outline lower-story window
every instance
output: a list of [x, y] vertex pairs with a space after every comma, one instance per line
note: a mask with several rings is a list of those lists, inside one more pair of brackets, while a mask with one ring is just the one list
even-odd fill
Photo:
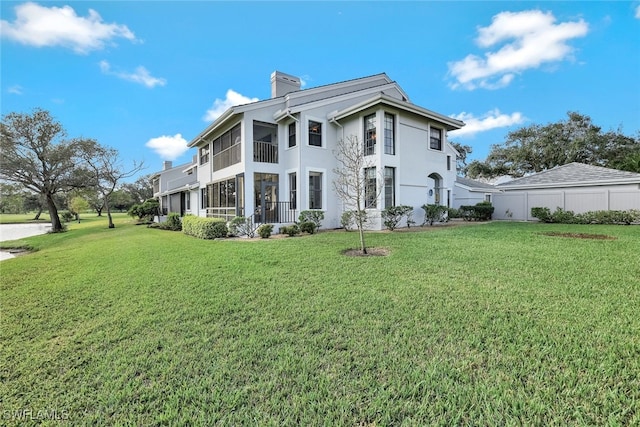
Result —
[[322, 209], [322, 172], [309, 172], [309, 209]]
[[376, 208], [377, 204], [377, 191], [376, 184], [377, 186], [376, 171], [376, 167], [371, 167], [369, 168], [365, 168], [365, 208]]
[[384, 174], [384, 194], [385, 208], [387, 208], [395, 206], [395, 168], [391, 167], [385, 167]]

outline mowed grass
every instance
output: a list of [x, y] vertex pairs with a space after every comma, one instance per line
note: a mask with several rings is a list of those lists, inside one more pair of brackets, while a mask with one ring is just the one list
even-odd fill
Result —
[[[121, 216], [112, 230], [106, 229], [106, 220], [92, 219], [70, 226], [70, 232], [24, 239], [39, 251], [0, 263], [0, 402], [2, 421], [10, 425], [49, 424], [62, 425], [346, 425], [639, 425], [640, 417], [640, 227], [495, 223], [434, 229], [419, 232], [369, 233], [368, 245], [390, 249], [389, 257], [349, 258], [340, 252], [358, 245], [357, 233], [329, 232], [294, 238], [245, 241], [205, 241], [170, 232], [136, 226]], [[611, 235], [615, 240], [577, 239], [542, 235], [549, 231]]]

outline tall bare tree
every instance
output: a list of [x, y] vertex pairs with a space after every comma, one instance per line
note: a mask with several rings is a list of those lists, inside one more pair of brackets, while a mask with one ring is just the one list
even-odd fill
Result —
[[353, 209], [356, 226], [359, 232], [360, 244], [360, 249], [363, 254], [368, 254], [365, 242], [364, 229], [367, 219], [368, 219], [366, 209], [371, 202], [375, 202], [383, 189], [383, 181], [379, 172], [373, 178], [366, 176], [367, 169], [374, 167], [373, 156], [369, 157], [364, 155], [364, 146], [357, 136], [352, 135], [344, 139], [339, 140], [333, 154], [338, 162], [338, 167], [334, 169], [335, 178], [333, 182], [333, 186], [336, 193], [343, 202], [345, 209]]
[[61, 124], [54, 119], [49, 112], [41, 109], [35, 109], [32, 114], [10, 113], [2, 118], [0, 133], [1, 160], [0, 165], [0, 178], [13, 182], [18, 183], [40, 195], [46, 203], [52, 223], [52, 232], [59, 232], [65, 230], [58, 215], [58, 211], [54, 198], [55, 194], [83, 185], [81, 175], [77, 171], [76, 164], [78, 146], [76, 142], [64, 140], [66, 133]]
[[80, 151], [80, 155], [83, 161], [83, 167], [86, 168], [90, 177], [90, 185], [94, 187], [101, 195], [104, 202], [104, 207], [107, 213], [109, 229], [115, 227], [111, 214], [110, 197], [120, 182], [125, 179], [134, 176], [144, 168], [143, 163], [134, 162], [131, 169], [124, 170], [118, 151], [114, 148], [102, 146], [96, 140], [77, 140], [78, 144], [83, 148]]

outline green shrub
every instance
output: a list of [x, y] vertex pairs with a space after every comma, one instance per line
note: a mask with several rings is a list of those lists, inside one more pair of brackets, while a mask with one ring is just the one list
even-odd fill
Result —
[[432, 226], [434, 222], [447, 222], [448, 220], [447, 213], [448, 215], [448, 208], [445, 206], [433, 204], [426, 204], [421, 207], [425, 212], [425, 217], [422, 225], [428, 224]]
[[305, 210], [300, 213], [298, 220], [300, 223], [307, 222], [312, 222], [315, 226], [316, 232], [320, 228], [321, 222], [324, 218], [324, 211], [316, 210]]
[[155, 199], [151, 198], [152, 199], [147, 199], [144, 203], [131, 206], [127, 212], [129, 216], [136, 217], [141, 221], [146, 221], [148, 222], [153, 221], [153, 217], [159, 213], [159, 201]]
[[294, 225], [280, 227], [280, 233], [282, 234], [286, 234], [290, 237], [296, 236], [296, 235], [300, 234], [300, 229], [298, 225], [296, 224], [292, 224]]
[[228, 232], [227, 226], [224, 220], [219, 218], [204, 218], [191, 215], [186, 215], [182, 221], [182, 230], [184, 234], [203, 239], [209, 239], [222, 238], [227, 236]]
[[396, 228], [402, 219], [406, 217], [406, 223], [409, 228], [411, 224], [415, 223], [412, 218], [413, 207], [405, 205], [401, 205], [399, 206], [394, 206], [386, 208], [381, 212], [382, 220], [385, 227], [392, 231]]
[[449, 219], [454, 218], [461, 218], [459, 210], [454, 208], [448, 208], [448, 217]]
[[232, 219], [229, 224], [229, 234], [236, 236], [246, 236], [250, 238], [255, 237], [256, 232], [259, 226], [253, 222], [252, 217], [237, 216]]
[[549, 208], [547, 207], [535, 207], [531, 208], [531, 216], [538, 219], [540, 221], [545, 223], [549, 223], [552, 222], [551, 217], [551, 212]]
[[551, 215], [551, 222], [556, 223], [563, 223], [568, 224], [575, 223], [576, 221], [575, 215], [573, 211], [566, 211], [561, 208], [557, 208]]
[[162, 229], [174, 231], [182, 231], [182, 224], [179, 213], [173, 212], [169, 212], [167, 219], [164, 223], [161, 223], [159, 227]]
[[60, 212], [60, 219], [64, 222], [69, 222], [73, 220], [74, 219], [74, 215], [72, 212], [65, 210]]
[[302, 232], [310, 234], [314, 234], [316, 230], [316, 226], [313, 222], [309, 221], [306, 221], [302, 222], [298, 225], [300, 230], [300, 232]]
[[273, 229], [273, 224], [263, 224], [258, 227], [257, 232], [261, 238], [265, 239], [270, 237], [272, 233]]
[[564, 210], [558, 207], [552, 214], [548, 208], [535, 207], [531, 209], [531, 215], [543, 222], [552, 223], [577, 224], [597, 224], [620, 225], [627, 225], [640, 223], [640, 210], [629, 210], [625, 211], [615, 210], [608, 210], [590, 211], [578, 214], [571, 211]]
[[354, 225], [354, 211], [344, 211], [341, 216], [341, 225], [346, 231], [350, 231]]
[[461, 206], [459, 209], [460, 215], [464, 220], [469, 221], [490, 221], [495, 208], [490, 204], [492, 203], [484, 201], [480, 202], [473, 206]]

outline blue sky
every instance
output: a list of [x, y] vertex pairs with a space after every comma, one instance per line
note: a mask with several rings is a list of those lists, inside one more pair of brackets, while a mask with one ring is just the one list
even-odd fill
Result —
[[322, 2], [112, 1], [26, 2], [4, 1], [0, 4], [1, 62], [1, 113], [29, 112], [38, 107], [48, 110], [66, 128], [69, 137], [88, 137], [118, 149], [125, 165], [144, 160], [147, 174], [161, 169], [162, 160], [173, 160], [175, 164], [189, 162], [194, 152], [185, 145], [230, 105], [270, 98], [270, 73], [277, 70], [300, 77], [307, 88], [385, 72], [403, 88], [414, 104], [466, 121], [465, 129], [450, 133], [450, 139], [473, 147], [472, 159], [484, 160], [492, 144], [501, 144], [508, 132], [532, 124], [545, 124], [565, 119], [569, 110], [589, 115], [596, 125], [635, 136], [640, 130], [640, 2], [533, 2], [484, 1], [462, 2]]

